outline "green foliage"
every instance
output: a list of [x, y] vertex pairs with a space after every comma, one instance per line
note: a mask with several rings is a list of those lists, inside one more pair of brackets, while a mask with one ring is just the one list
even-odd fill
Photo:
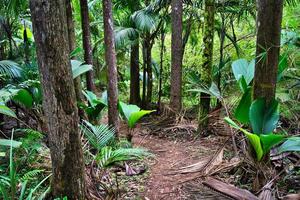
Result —
[[89, 122], [84, 120], [84, 122], [80, 125], [82, 131], [87, 138], [90, 144], [95, 148], [100, 151], [103, 147], [107, 146], [108, 144], [114, 140], [115, 134], [115, 129], [110, 127], [110, 126], [102, 124], [100, 125], [95, 126], [90, 123]]
[[101, 99], [96, 96], [93, 92], [89, 91], [83, 91], [84, 96], [85, 96], [88, 101], [89, 105], [82, 104], [80, 105], [86, 112], [89, 118], [89, 119], [94, 120], [98, 119], [102, 111], [107, 105], [107, 104], [103, 98]]
[[76, 60], [71, 60], [71, 64], [72, 68], [73, 79], [77, 78], [79, 76], [87, 72], [92, 70], [93, 69], [92, 65], [84, 64], [83, 63], [83, 62]]
[[286, 140], [288, 141], [286, 141], [280, 146], [279, 151], [280, 153], [290, 151], [300, 151], [300, 137], [292, 137], [288, 139]]
[[279, 119], [279, 106], [278, 102], [274, 99], [268, 106], [265, 101], [265, 100], [261, 98], [254, 101], [251, 105], [249, 112], [249, 117], [251, 125], [252, 128], [255, 133], [262, 134], [268, 134], [272, 132], [275, 129]]
[[22, 74], [22, 68], [20, 68], [19, 64], [15, 63], [14, 61], [8, 60], [0, 60], [0, 75], [6, 75], [10, 77], [11, 78], [21, 78]]
[[248, 123], [250, 121], [249, 118], [249, 112], [252, 101], [252, 95], [251, 88], [248, 88], [243, 95], [234, 113], [235, 118], [240, 122], [243, 123]]
[[108, 147], [108, 146], [101, 149], [100, 153], [97, 154], [96, 159], [96, 160], [100, 167], [106, 168], [116, 163], [123, 161], [127, 161], [131, 160], [140, 159], [146, 156], [150, 156], [151, 155], [147, 150], [140, 148], [123, 148], [115, 149], [115, 151], [112, 147]]
[[235, 78], [238, 82], [242, 77], [244, 78], [247, 85], [249, 85], [253, 79], [254, 77], [255, 64], [255, 60], [253, 60], [249, 63], [244, 59], [240, 59], [235, 61], [232, 63], [232, 70]]
[[120, 101], [119, 104], [119, 109], [120, 111], [127, 121], [129, 128], [134, 128], [134, 127], [136, 124], [142, 117], [155, 111], [156, 110], [141, 110], [138, 106], [134, 105], [126, 104]]
[[15, 111], [13, 111], [8, 107], [4, 105], [1, 105], [1, 101], [0, 104], [0, 114], [2, 114], [15, 118], [17, 118], [16, 114], [13, 112]]

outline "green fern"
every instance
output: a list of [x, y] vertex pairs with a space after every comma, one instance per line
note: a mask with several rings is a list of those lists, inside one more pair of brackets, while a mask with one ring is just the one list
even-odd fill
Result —
[[111, 142], [115, 139], [115, 129], [107, 125], [99, 125], [95, 126], [90, 123], [87, 121], [83, 121], [80, 126], [82, 131], [92, 146], [100, 151], [100, 150]]
[[103, 168], [106, 168], [116, 163], [123, 161], [133, 160], [140, 159], [147, 156], [149, 156], [153, 155], [146, 150], [142, 148], [122, 148], [114, 150], [113, 149], [112, 147], [105, 147], [103, 148], [102, 148], [101, 152], [98, 153], [96, 157], [96, 160], [99, 166]]
[[22, 75], [22, 68], [20, 68], [18, 64], [12, 61], [8, 60], [1, 60], [0, 63], [0, 75], [6, 75], [10, 77], [11, 78], [20, 78]]
[[44, 170], [34, 169], [36, 170], [29, 171], [24, 174], [21, 178], [21, 182], [32, 180], [36, 179], [36, 175], [37, 176], [43, 172], [44, 172]]

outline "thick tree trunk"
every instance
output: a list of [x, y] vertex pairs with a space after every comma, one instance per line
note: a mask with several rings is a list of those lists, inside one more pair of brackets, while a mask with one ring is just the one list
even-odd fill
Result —
[[258, 10], [257, 15], [257, 33], [256, 56], [256, 61], [254, 83], [254, 89], [253, 93], [254, 99], [261, 98], [265, 98], [268, 103], [272, 101], [275, 96], [277, 75], [279, 58], [280, 46], [281, 27], [283, 4], [283, 0], [261, 0], [257, 2], [257, 6]]
[[84, 199], [85, 186], [84, 177], [84, 168], [83, 155], [78, 125], [78, 117], [75, 94], [69, 57], [69, 49], [67, 29], [65, 0], [53, 0], [49, 1], [31, 0], [30, 5], [34, 34], [36, 45], [39, 69], [41, 76], [41, 80], [43, 92], [43, 108], [47, 123], [48, 128], [49, 146], [51, 155], [52, 167], [52, 173], [51, 192], [54, 197], [61, 197], [68, 196], [69, 199]]
[[132, 104], [139, 105], [141, 100], [140, 97], [140, 91], [139, 66], [139, 40], [137, 40], [135, 44], [131, 46], [130, 65], [130, 104]]
[[145, 108], [146, 106], [146, 91], [147, 87], [146, 89], [147, 83], [146, 85], [147, 79], [147, 60], [146, 55], [147, 57], [146, 53], [147, 54], [145, 41], [143, 41], [142, 49], [143, 65], [143, 78], [142, 85], [143, 83], [142, 88], [142, 105], [141, 103], [142, 108]]
[[107, 73], [108, 81], [108, 120], [110, 125], [114, 126], [118, 133], [119, 124], [118, 113], [118, 90], [117, 83], [118, 85], [117, 72], [116, 59], [115, 46], [113, 26], [112, 8], [112, 4], [111, 0], [103, 0], [103, 14], [104, 28], [105, 50], [105, 57], [108, 69], [108, 75]]
[[[204, 26], [203, 46], [204, 45], [202, 60], [202, 65], [200, 69], [200, 82], [204, 85], [209, 88], [211, 84], [211, 74], [213, 54], [213, 50], [214, 28], [214, 19], [215, 5], [214, 0], [205, 0]], [[206, 130], [208, 125], [208, 116], [210, 109], [210, 95], [209, 95], [205, 93], [201, 93], [200, 95], [200, 99], [198, 123], [199, 123], [198, 132], [201, 132]]]
[[[68, 32], [69, 50], [70, 54], [76, 47], [76, 41], [75, 34], [73, 17], [72, 13], [72, 9], [71, 0], [66, 0], [66, 9], [67, 27]], [[78, 78], [74, 79], [74, 83], [75, 91], [77, 102], [83, 102], [83, 97], [81, 83], [81, 79], [80, 77], [76, 77]], [[78, 111], [80, 118], [84, 119], [86, 118], [83, 110], [79, 108], [78, 107]], [[74, 59], [76, 58], [72, 58], [70, 59]]]
[[[90, 24], [89, 15], [88, 4], [87, 0], [80, 0], [81, 16], [82, 31], [82, 35], [84, 54], [84, 59], [87, 64], [93, 65], [93, 61], [92, 48], [91, 41]], [[86, 73], [86, 78], [87, 90], [91, 91], [95, 91], [94, 76], [94, 75], [93, 71], [90, 71]]]
[[170, 102], [170, 106], [176, 113], [180, 112], [182, 105], [182, 90], [181, 92], [182, 84], [182, 61], [183, 55], [182, 28], [182, 22], [183, 4], [182, 0], [172, 0], [171, 5], [172, 3], [172, 11], [171, 15], [172, 23], [172, 42], [171, 46], [172, 50], [171, 57], [171, 87]]

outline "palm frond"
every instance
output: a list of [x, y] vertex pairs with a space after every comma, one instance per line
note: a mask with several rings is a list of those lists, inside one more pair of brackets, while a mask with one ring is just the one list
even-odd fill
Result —
[[155, 16], [154, 14], [150, 12], [145, 9], [137, 11], [131, 16], [132, 21], [134, 22], [135, 26], [139, 31], [144, 32], [151, 32], [155, 30], [157, 25], [157, 21]]
[[100, 150], [114, 140], [115, 136], [115, 129], [107, 125], [102, 124], [97, 126], [93, 125], [87, 121], [84, 120], [80, 127], [82, 131], [88, 140], [91, 145], [95, 148], [99, 150]]
[[0, 63], [0, 75], [7, 75], [11, 78], [20, 78], [22, 75], [22, 70], [17, 63], [14, 62], [10, 60], [1, 60]]
[[115, 35], [114, 33], [115, 39], [115, 45], [117, 49], [119, 49], [123, 47], [125, 47], [129, 45], [136, 40], [139, 36], [139, 34], [137, 30], [133, 28], [129, 27], [130, 28], [122, 27], [116, 27], [115, 30]]
[[106, 168], [114, 164], [122, 161], [126, 161], [140, 159], [147, 156], [149, 156], [153, 155], [146, 150], [142, 148], [121, 148], [114, 150], [110, 147], [104, 147], [98, 154], [96, 157], [96, 160], [100, 167]]

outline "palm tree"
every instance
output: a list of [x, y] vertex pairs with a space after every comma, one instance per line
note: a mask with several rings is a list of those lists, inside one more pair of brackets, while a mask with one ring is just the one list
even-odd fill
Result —
[[182, 84], [182, 67], [183, 51], [182, 28], [183, 3], [182, 0], [172, 0], [172, 11], [171, 15], [172, 19], [172, 51], [171, 58], [172, 56], [171, 69], [171, 84], [170, 103], [170, 107], [176, 112], [180, 112], [182, 104], [181, 90]]
[[[87, 0], [80, 0], [81, 14], [82, 33], [82, 37], [84, 53], [84, 59], [87, 65], [88, 64], [93, 65], [93, 59], [91, 39], [90, 26], [89, 13], [88, 4]], [[94, 76], [93, 71], [88, 71], [86, 77], [87, 90], [91, 91], [95, 91]]]
[[115, 128], [116, 132], [117, 134], [119, 129], [118, 100], [118, 91], [117, 82], [118, 84], [117, 75], [116, 56], [115, 49], [114, 32], [113, 28], [112, 5], [112, 4], [111, 0], [103, 0], [103, 15], [104, 29], [105, 51], [105, 57], [107, 65], [108, 71], [107, 77], [108, 81], [108, 120], [109, 124], [113, 126]]

